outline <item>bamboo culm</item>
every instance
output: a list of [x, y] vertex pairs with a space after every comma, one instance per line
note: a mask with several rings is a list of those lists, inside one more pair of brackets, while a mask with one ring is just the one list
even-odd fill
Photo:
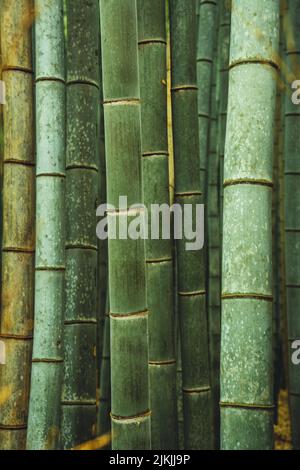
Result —
[[100, 395], [99, 399], [98, 422], [98, 433], [101, 435], [111, 432], [111, 422], [110, 418], [111, 400], [111, 382], [110, 375], [111, 371], [110, 362], [110, 328], [109, 305], [109, 297], [107, 293], [106, 311], [105, 309], [102, 349], [100, 369]]
[[[109, 237], [108, 244], [109, 270], [109, 291], [111, 342], [112, 428], [112, 448], [120, 450], [131, 449], [147, 449], [151, 448], [148, 361], [148, 312], [146, 304], [145, 255], [144, 239], [122, 239]], [[100, 0], [103, 88], [107, 182], [107, 201], [117, 210], [108, 211], [108, 231], [115, 222], [129, 224], [138, 214], [127, 211], [131, 205], [142, 202], [140, 100], [138, 62], [137, 6], [135, 0]], [[119, 196], [127, 196], [127, 207], [119, 207]]]
[[26, 447], [26, 439], [33, 326], [34, 278], [34, 159], [33, 136], [33, 87], [32, 46], [30, 21], [24, 25], [24, 18], [31, 19], [33, 5], [31, 0], [3, 0], [1, 4], [1, 28], [2, 76], [6, 89], [6, 104], [3, 108], [3, 228], [2, 251], [2, 290], [0, 340], [5, 350], [6, 364], [0, 366], [0, 375], [1, 389], [3, 396], [8, 398], [0, 404], [0, 449], [20, 450]]
[[39, 13], [35, 22], [36, 62], [35, 78], [36, 84], [36, 149], [37, 157], [36, 180], [36, 218], [35, 301], [34, 337], [27, 442], [27, 449], [46, 450], [60, 448], [60, 406], [63, 364], [63, 318], [65, 306], [64, 296], [65, 288], [65, 157], [65, 88], [63, 4], [63, 0], [35, 0], [35, 8]]
[[99, 168], [100, 66], [99, 4], [97, 0], [68, 0], [66, 4], [68, 30], [67, 43], [67, 124], [66, 169], [66, 308], [64, 324], [64, 376], [62, 394], [62, 445], [65, 450], [92, 439], [96, 434], [96, 381], [97, 375], [96, 362], [97, 310], [97, 276], [98, 246], [95, 228], [99, 189]]
[[[142, 163], [144, 204], [150, 211], [151, 204], [169, 204], [170, 199], [169, 190], [167, 115], [167, 94], [166, 79], [167, 67], [165, 2], [160, 0], [138, 0], [139, 54], [140, 84], [141, 95]], [[153, 449], [173, 449], [177, 447], [176, 377], [176, 366], [174, 340], [174, 312], [172, 240], [155, 240], [147, 239], [146, 244], [146, 261], [147, 303], [149, 310], [149, 364], [151, 408], [151, 440]]]
[[217, 11], [217, 4], [216, 0], [209, 1], [205, 0], [196, 0], [198, 4], [199, 17], [198, 24], [197, 53], [197, 74], [198, 96], [198, 113], [199, 135], [199, 152], [201, 179], [200, 183], [203, 190], [206, 194], [207, 184], [207, 180], [206, 176], [208, 152], [210, 119], [211, 99], [211, 91], [213, 67], [213, 61], [216, 39]]
[[[284, 168], [285, 178], [285, 253], [288, 332], [289, 380], [289, 395], [293, 448], [300, 450], [300, 387], [299, 366], [294, 364], [291, 359], [293, 352], [292, 345], [294, 341], [300, 338], [300, 323], [299, 318], [300, 296], [300, 225], [299, 221], [300, 213], [300, 166], [299, 162], [300, 140], [300, 107], [293, 104], [291, 83], [288, 83], [289, 90], [285, 96], [285, 110], [284, 151], [285, 163]], [[292, 77], [298, 77], [300, 52], [300, 33], [299, 29], [300, 1], [294, 0], [287, 2], [289, 23], [292, 29], [292, 36], [287, 38], [286, 48], [287, 62]]]
[[[207, 449], [212, 447], [212, 432], [211, 395], [209, 365], [207, 328], [204, 251], [186, 251], [185, 238], [177, 241], [178, 306], [181, 340], [182, 373], [185, 449]], [[172, 71], [172, 97], [175, 173], [175, 190], [176, 202], [182, 205], [190, 203], [195, 211], [196, 204], [202, 203], [202, 194], [200, 188], [199, 142], [197, 124], [196, 48], [196, 1], [176, 0], [170, 0]]]
[[272, 342], [272, 222], [271, 217], [274, 128], [279, 31], [279, 4], [277, 0], [232, 0], [228, 115], [225, 150], [222, 283], [221, 386], [221, 448], [236, 450], [273, 449], [273, 365]]

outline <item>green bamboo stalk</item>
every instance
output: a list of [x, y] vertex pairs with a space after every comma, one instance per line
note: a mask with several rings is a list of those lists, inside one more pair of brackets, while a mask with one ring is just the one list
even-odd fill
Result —
[[2, 60], [2, 78], [6, 86], [6, 104], [3, 108], [4, 141], [3, 160], [3, 228], [2, 253], [2, 303], [0, 337], [6, 353], [6, 364], [0, 366], [1, 399], [0, 410], [0, 449], [25, 449], [28, 406], [31, 352], [32, 347], [34, 277], [34, 168], [33, 123], [32, 70], [31, 39], [31, 28], [32, 2], [28, 0], [2, 0], [1, 5], [1, 38]]
[[111, 422], [110, 418], [111, 400], [111, 385], [110, 374], [111, 370], [110, 361], [110, 328], [109, 305], [109, 297], [107, 293], [107, 302], [105, 315], [104, 322], [103, 343], [103, 347], [101, 356], [100, 379], [100, 395], [99, 399], [98, 424], [98, 433], [101, 435], [111, 432]]
[[[152, 204], [169, 204], [170, 199], [169, 190], [167, 116], [167, 100], [166, 63], [167, 55], [165, 2], [160, 0], [138, 0], [139, 52], [142, 136], [142, 166], [144, 203], [149, 211]], [[149, 321], [149, 363], [151, 410], [151, 440], [153, 449], [177, 449], [176, 377], [176, 366], [174, 342], [174, 314], [172, 240], [153, 240], [149, 238], [146, 242], [146, 260], [147, 304], [150, 312]], [[149, 219], [149, 228], [152, 223]]]
[[62, 395], [62, 444], [65, 449], [74, 447], [79, 444], [92, 439], [96, 434], [96, 346], [97, 324], [97, 264], [98, 258], [97, 247], [95, 206], [97, 205], [99, 189], [99, 147], [100, 139], [99, 128], [100, 106], [99, 94], [100, 78], [99, 4], [97, 0], [68, 0], [66, 4], [67, 22], [67, 143], [66, 166], [66, 208], [67, 216], [66, 239], [66, 305], [64, 335], [64, 377]]
[[273, 281], [273, 355], [274, 387], [274, 401], [275, 405], [274, 416], [274, 420], [275, 424], [278, 424], [278, 398], [280, 390], [280, 377], [282, 368], [281, 364], [279, 328], [280, 313], [279, 309], [280, 291], [280, 249], [279, 226], [279, 213], [280, 209], [279, 190], [279, 131], [281, 123], [281, 113], [280, 104], [281, 98], [279, 86], [277, 86], [275, 122], [274, 160], [273, 165], [273, 177], [274, 185], [272, 199], [272, 249]]
[[230, 32], [230, 10], [227, 0], [222, 0], [218, 6], [218, 37], [216, 46], [217, 52], [213, 72], [213, 89], [216, 78], [216, 97], [213, 90], [211, 97], [211, 109], [210, 144], [208, 166], [208, 211], [209, 271], [209, 337], [211, 368], [211, 379], [213, 394], [214, 428], [215, 446], [219, 448], [220, 413], [219, 409], [220, 389], [220, 356], [221, 322], [220, 296], [221, 260], [222, 256], [221, 249], [221, 233], [222, 225], [221, 221], [222, 213], [220, 205], [220, 167], [224, 154], [226, 126], [228, 83], [229, 44]]
[[219, 448], [219, 427], [220, 423], [219, 414], [219, 397], [220, 393], [219, 389], [220, 367], [220, 311], [221, 303], [220, 292], [221, 288], [220, 277], [220, 232], [219, 209], [219, 188], [218, 173], [219, 167], [217, 147], [218, 139], [217, 99], [217, 68], [218, 64], [217, 41], [215, 41], [215, 51], [213, 65], [211, 95], [209, 138], [207, 170], [207, 209], [208, 243], [207, 269], [208, 277], [208, 310], [209, 344], [211, 380], [213, 402], [214, 432], [215, 447]]
[[[299, 188], [300, 174], [299, 154], [300, 146], [300, 109], [292, 101], [292, 91], [291, 84], [288, 79], [289, 90], [286, 95], [285, 104], [285, 140], [284, 144], [285, 164], [285, 240], [287, 309], [288, 323], [289, 363], [289, 393], [293, 449], [300, 449], [300, 389], [299, 366], [292, 363], [291, 358], [293, 351], [291, 346], [293, 341], [300, 338], [299, 308], [300, 304], [300, 247], [299, 243], [300, 231], [299, 216], [300, 186]], [[300, 0], [288, 1], [288, 10], [291, 38], [287, 38], [286, 50], [288, 66], [292, 72], [291, 77], [298, 78], [300, 51]]]
[[[209, 371], [207, 325], [205, 302], [205, 267], [203, 251], [186, 251], [185, 246], [186, 239], [177, 240], [178, 296], [178, 306], [181, 336], [182, 369], [184, 417], [185, 449], [201, 449], [212, 448], [211, 395]], [[200, 186], [199, 143], [197, 128], [197, 97], [196, 74], [196, 1], [176, 0], [170, 0], [172, 68], [172, 93], [174, 144], [176, 193], [176, 200], [180, 205], [191, 204], [193, 208], [202, 201]]]
[[[111, 341], [112, 425], [112, 449], [149, 449], [151, 444], [150, 439], [150, 420], [148, 370], [148, 312], [146, 308], [145, 255], [143, 239], [108, 239], [109, 260], [109, 286]], [[129, 206], [142, 202], [141, 167], [140, 94], [139, 89], [138, 56], [137, 10], [136, 0], [100, 0], [103, 84], [107, 173], [108, 202], [117, 210], [108, 210], [108, 226], [110, 231], [115, 221], [128, 225], [138, 214], [135, 210], [129, 211]], [[119, 196], [127, 196], [128, 206], [122, 209], [119, 205]]]
[[222, 289], [221, 390], [221, 449], [273, 449], [273, 392], [272, 317], [272, 227], [271, 214], [272, 192], [272, 158], [273, 152], [279, 29], [279, 2], [275, 0], [233, 0], [229, 82], [229, 97], [224, 174], [224, 213]]
[[[109, 315], [108, 306], [108, 261], [107, 257], [108, 253], [107, 240], [102, 240], [98, 239], [98, 311], [97, 346], [98, 370], [97, 376], [98, 380], [97, 389], [97, 435], [103, 434], [104, 429], [110, 430], [110, 419], [109, 414], [110, 410], [110, 366], [105, 368], [105, 373], [103, 376], [102, 361], [102, 356], [110, 355], [110, 344], [109, 339], [110, 331], [108, 325], [107, 316]], [[100, 189], [99, 199], [101, 205], [107, 203], [106, 190], [106, 177], [105, 154], [104, 119], [103, 104], [103, 91], [101, 85], [100, 90], [100, 145], [99, 154]], [[107, 408], [103, 413], [103, 407], [105, 407], [107, 402]], [[102, 379], [106, 380], [103, 385], [104, 389], [102, 387]], [[106, 393], [103, 401], [103, 389]], [[105, 400], [108, 395], [109, 400]]]
[[54, 449], [60, 446], [60, 405], [63, 363], [62, 337], [63, 333], [65, 258], [65, 212], [64, 208], [65, 192], [65, 94], [63, 4], [62, 0], [35, 0], [35, 7], [38, 12], [35, 27], [36, 51], [36, 135], [37, 166], [36, 175], [36, 243], [35, 312], [34, 338], [27, 441], [27, 449]]
[[281, 74], [281, 84], [282, 88], [281, 101], [281, 123], [279, 141], [280, 156], [279, 161], [279, 181], [280, 203], [280, 272], [281, 270], [280, 287], [281, 292], [280, 297], [280, 330], [282, 349], [282, 362], [283, 366], [282, 377], [282, 388], [288, 389], [289, 377], [289, 363], [290, 359], [289, 355], [288, 334], [287, 301], [286, 283], [285, 248], [285, 179], [284, 175], [285, 159], [284, 151], [285, 129], [285, 94], [287, 83], [286, 71], [287, 69], [286, 61], [285, 44], [287, 33], [285, 30], [286, 26], [287, 10], [287, 0], [280, 0], [280, 15], [281, 13], [280, 28], [281, 44], [280, 44]]
[[206, 195], [207, 185], [207, 181], [206, 177], [208, 152], [209, 134], [210, 111], [211, 105], [211, 92], [213, 65], [214, 51], [216, 36], [217, 4], [216, 0], [196, 0], [198, 3], [199, 15], [197, 49], [197, 73], [198, 95], [198, 113], [199, 135], [199, 151], [201, 179], [200, 183]]
[[220, 97], [218, 115], [218, 125], [219, 129], [218, 138], [218, 144], [219, 176], [219, 181], [220, 187], [219, 194], [220, 198], [219, 202], [220, 214], [220, 235], [222, 239], [223, 226], [222, 222], [223, 218], [223, 181], [224, 161], [226, 126], [227, 117], [228, 95], [229, 67], [230, 34], [231, 26], [231, 0], [221, 0], [220, 7], [220, 13], [219, 17], [220, 21], [219, 26], [219, 68], [218, 73], [220, 77], [219, 81], [220, 83], [220, 90], [219, 95]]

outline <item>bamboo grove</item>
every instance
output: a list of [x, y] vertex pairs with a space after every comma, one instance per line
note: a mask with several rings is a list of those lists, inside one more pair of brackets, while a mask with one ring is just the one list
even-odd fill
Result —
[[[0, 408], [0, 450], [106, 449], [119, 450], [245, 450], [300, 449], [300, 162], [300, 0], [0, 0], [0, 100], [1, 213]], [[282, 436], [282, 415], [289, 433]]]

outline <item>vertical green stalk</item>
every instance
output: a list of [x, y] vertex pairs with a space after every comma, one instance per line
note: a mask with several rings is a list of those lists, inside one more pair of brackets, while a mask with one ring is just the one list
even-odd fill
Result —
[[213, 63], [210, 116], [209, 138], [207, 172], [207, 214], [208, 236], [207, 270], [208, 280], [208, 312], [210, 367], [211, 371], [211, 380], [213, 403], [214, 425], [214, 433], [215, 445], [219, 447], [219, 379], [220, 375], [219, 371], [220, 367], [220, 309], [221, 305], [220, 292], [221, 287], [220, 282], [220, 233], [219, 210], [219, 196], [218, 171], [219, 167], [217, 147], [218, 137], [217, 102], [217, 60], [218, 56], [217, 51], [217, 47], [215, 47], [215, 55]]
[[97, 324], [97, 256], [96, 217], [95, 209], [97, 205], [99, 188], [99, 146], [100, 140], [99, 127], [100, 105], [99, 95], [100, 77], [100, 60], [99, 5], [97, 0], [68, 0], [66, 4], [67, 20], [67, 142], [66, 165], [66, 211], [67, 215], [66, 238], [66, 307], [64, 327], [64, 376], [62, 396], [62, 426], [63, 448], [71, 448], [95, 436], [96, 428], [96, 346]]
[[206, 177], [208, 152], [210, 113], [211, 105], [211, 91], [214, 55], [216, 36], [217, 4], [216, 0], [196, 0], [198, 4], [199, 17], [198, 26], [197, 55], [197, 73], [198, 95], [198, 113], [199, 135], [199, 148], [201, 180], [201, 187], [206, 193], [207, 183]]
[[273, 369], [272, 336], [272, 183], [275, 104], [279, 34], [279, 0], [232, 0], [232, 20], [229, 83], [229, 96], [224, 175], [224, 205], [222, 295], [221, 378], [221, 449], [273, 449]]
[[[300, 339], [300, 323], [299, 319], [300, 297], [300, 218], [300, 165], [299, 161], [300, 141], [300, 109], [292, 101], [293, 90], [289, 81], [288, 85], [289, 89], [286, 95], [285, 104], [285, 133], [284, 144], [285, 166], [285, 234], [286, 278], [288, 328], [289, 358], [289, 392], [293, 449], [300, 449], [300, 383], [299, 366], [292, 363], [291, 359], [293, 351], [292, 342]], [[291, 77], [298, 79], [300, 48], [300, 0], [288, 1], [289, 23], [291, 27], [290, 35], [287, 39], [286, 49], [287, 63], [292, 71]]]
[[64, 42], [63, 15], [63, 0], [35, 0], [35, 7], [38, 14], [35, 25], [36, 55], [36, 146], [37, 158], [36, 181], [36, 240], [35, 311], [34, 338], [27, 443], [27, 449], [56, 449], [60, 444], [60, 405], [63, 362], [62, 340], [63, 332], [65, 261], [65, 105]]
[[110, 414], [111, 400], [111, 385], [110, 374], [111, 370], [110, 361], [110, 328], [109, 305], [109, 297], [107, 294], [107, 303], [104, 318], [103, 343], [101, 355], [100, 376], [100, 395], [99, 399], [98, 422], [98, 431], [100, 435], [110, 432], [111, 428]]
[[[169, 204], [170, 199], [169, 190], [167, 116], [167, 90], [166, 63], [167, 55], [165, 2], [160, 0], [138, 0], [139, 52], [141, 107], [143, 193], [145, 206], [150, 212], [151, 204]], [[146, 242], [146, 263], [147, 303], [149, 310], [149, 361], [151, 412], [151, 440], [153, 449], [177, 449], [176, 377], [176, 366], [174, 342], [174, 312], [172, 240], [153, 240], [149, 238]], [[149, 229], [152, 224], [149, 219]]]
[[[97, 399], [98, 403], [97, 414], [97, 433], [102, 434], [110, 430], [110, 415], [109, 417], [110, 408], [110, 340], [108, 291], [108, 277], [107, 240], [98, 240], [98, 325], [97, 342], [98, 374], [98, 392]], [[106, 176], [105, 153], [104, 119], [103, 102], [103, 91], [101, 85], [100, 90], [100, 146], [99, 155], [100, 187], [99, 198], [100, 204], [105, 204], [107, 200], [106, 191]], [[102, 363], [103, 357], [109, 357], [109, 363], [104, 358], [104, 368]]]
[[[141, 162], [140, 93], [139, 88], [138, 55], [137, 10], [136, 0], [100, 0], [104, 111], [107, 172], [108, 210], [108, 230], [112, 235], [113, 226], [123, 224], [127, 228], [138, 216], [143, 220], [143, 210], [129, 209], [132, 204], [142, 203]], [[128, 237], [124, 240], [117, 236], [114, 240], [111, 235], [108, 241], [109, 269], [110, 326], [111, 330], [112, 434], [112, 449], [149, 449], [151, 445], [150, 438], [149, 384], [148, 373], [148, 311], [146, 306], [145, 255], [145, 243], [141, 238], [133, 239]], [[120, 206], [119, 196], [127, 196], [127, 205]]]
[[231, 26], [231, 0], [221, 0], [220, 6], [219, 23], [219, 71], [218, 69], [220, 88], [219, 93], [218, 126], [219, 130], [218, 135], [218, 144], [219, 178], [220, 188], [219, 192], [220, 224], [220, 236], [222, 237], [223, 226], [222, 222], [223, 218], [223, 179], [224, 157], [225, 147], [226, 125], [227, 117], [228, 95], [229, 67], [230, 34]]
[[[199, 251], [187, 251], [185, 244], [187, 239], [177, 240], [178, 300], [178, 304], [181, 338], [184, 421], [185, 449], [206, 449], [212, 447], [211, 395], [209, 371], [207, 324], [205, 302], [206, 298], [205, 287], [205, 267], [203, 250]], [[202, 197], [200, 186], [199, 142], [197, 124], [196, 50], [196, 1], [176, 0], [170, 0], [171, 31], [172, 73], [172, 96], [173, 116], [176, 200], [183, 208], [185, 204], [190, 204], [193, 209], [194, 218], [196, 205], [201, 203]]]
[[2, 252], [2, 302], [0, 338], [6, 354], [6, 364], [0, 366], [1, 401], [0, 408], [0, 449], [25, 449], [27, 422], [33, 323], [34, 273], [34, 159], [33, 136], [33, 96], [31, 30], [32, 0], [2, 0], [1, 5], [1, 38], [2, 60], [2, 78], [6, 86], [6, 103], [3, 107], [3, 124], [4, 132], [3, 155], [3, 229]]

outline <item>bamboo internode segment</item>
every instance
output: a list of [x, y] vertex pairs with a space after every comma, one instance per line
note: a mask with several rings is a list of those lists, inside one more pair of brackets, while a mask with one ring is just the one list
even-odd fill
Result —
[[99, 157], [100, 103], [100, 34], [99, 1], [69, 0], [66, 3], [67, 27], [67, 135], [66, 158], [66, 302], [64, 329], [64, 373], [62, 393], [62, 447], [67, 450], [95, 437], [96, 423], [96, 358], [97, 314], [97, 274], [98, 247], [95, 229], [96, 223], [95, 210], [97, 206], [99, 191]]
[[36, 245], [35, 304], [35, 320], [28, 427], [27, 438], [27, 449], [57, 449], [60, 441], [60, 404], [63, 362], [62, 338], [63, 334], [65, 259], [65, 97], [64, 37], [63, 24], [63, 2], [59, 0], [35, 0], [35, 7], [39, 14], [35, 23], [35, 33], [36, 125], [36, 151], [37, 155], [36, 182]]
[[[272, 164], [276, 94], [276, 73], [273, 66], [278, 61], [279, 29], [279, 2], [275, 0], [232, 0], [230, 65], [235, 64], [229, 73], [229, 98], [224, 171], [224, 181], [240, 181], [236, 184], [224, 187], [222, 289], [225, 297], [222, 302], [221, 402], [232, 406], [221, 406], [221, 448], [226, 449], [273, 449], [273, 441], [273, 394], [272, 307], [272, 246], [271, 222], [272, 190], [260, 181], [272, 181], [273, 169]], [[254, 405], [240, 408], [239, 404]], [[250, 179], [258, 184], [247, 184]], [[244, 434], [239, 431], [248, 428]]]
[[[172, 90], [180, 88], [180, 92], [172, 93], [174, 147], [176, 194], [181, 196], [176, 198], [180, 204], [188, 203], [194, 206], [202, 202], [200, 179], [199, 143], [197, 118], [198, 114], [197, 103], [196, 64], [196, 1], [170, 0], [171, 33], [172, 73]], [[206, 295], [182, 296], [178, 294], [178, 303], [182, 364], [182, 384], [184, 389], [195, 389], [207, 387], [206, 393], [183, 393], [184, 431], [185, 449], [207, 449], [212, 447], [212, 432], [211, 399], [209, 369], [207, 328], [206, 307]], [[194, 252], [185, 250], [185, 240], [177, 240], [177, 258], [178, 292], [196, 292], [205, 290], [205, 267], [203, 250]]]
[[[285, 240], [286, 274], [287, 305], [288, 327], [289, 386], [293, 449], [300, 449], [300, 427], [299, 423], [300, 409], [300, 388], [299, 367], [291, 362], [292, 346], [293, 339], [300, 339], [299, 309], [300, 305], [300, 271], [299, 267], [300, 253], [300, 224], [299, 220], [300, 214], [299, 208], [300, 194], [300, 165], [299, 160], [300, 142], [299, 138], [300, 132], [300, 108], [292, 102], [292, 90], [289, 82], [289, 90], [285, 95], [284, 118], [284, 154], [285, 166], [284, 170], [285, 176]], [[300, 0], [288, 1], [288, 17], [294, 34], [288, 37], [286, 43], [286, 60], [290, 71], [297, 75], [300, 68]]]
[[[107, 181], [107, 202], [118, 208], [119, 196], [124, 195], [128, 196], [128, 207], [142, 201], [141, 160], [140, 94], [139, 86], [138, 53], [137, 9], [136, 1], [128, 0], [100, 0], [103, 85], [103, 103], [112, 102], [104, 105]], [[111, 339], [112, 429], [112, 449], [150, 449], [150, 414], [145, 415], [143, 419], [126, 419], [135, 416], [144, 415], [149, 409], [148, 354], [148, 315], [128, 317], [110, 317]], [[109, 285], [110, 309], [115, 315], [146, 310], [145, 249], [143, 240], [118, 240], [108, 239], [109, 261]], [[133, 220], [133, 216], [119, 214], [119, 218], [129, 223]], [[133, 97], [137, 98], [133, 106], [129, 100]], [[110, 215], [107, 222], [110, 224]]]
[[[142, 162], [144, 203], [150, 211], [151, 204], [169, 204], [170, 199], [169, 190], [169, 158], [167, 124], [167, 71], [166, 2], [159, 0], [138, 0], [139, 67], [140, 69], [142, 149]], [[174, 301], [172, 244], [171, 240], [150, 240], [146, 240], [146, 265], [147, 303], [149, 310], [149, 363], [151, 410], [151, 444], [153, 449], [173, 449], [177, 447], [176, 379], [176, 369], [174, 335]], [[160, 400], [163, 395], [165, 400]]]
[[1, 389], [10, 389], [9, 397], [0, 404], [0, 449], [25, 449], [29, 391], [30, 363], [32, 346], [34, 285], [34, 167], [35, 163], [33, 143], [33, 91], [31, 41], [30, 24], [24, 24], [24, 17], [30, 16], [32, 8], [32, 0], [6, 0], [1, 2], [1, 29], [2, 77], [6, 87], [6, 104], [3, 108], [4, 147], [3, 152], [3, 228], [2, 251], [2, 303], [0, 337], [5, 346], [6, 362], [5, 366], [0, 366], [0, 375]]

